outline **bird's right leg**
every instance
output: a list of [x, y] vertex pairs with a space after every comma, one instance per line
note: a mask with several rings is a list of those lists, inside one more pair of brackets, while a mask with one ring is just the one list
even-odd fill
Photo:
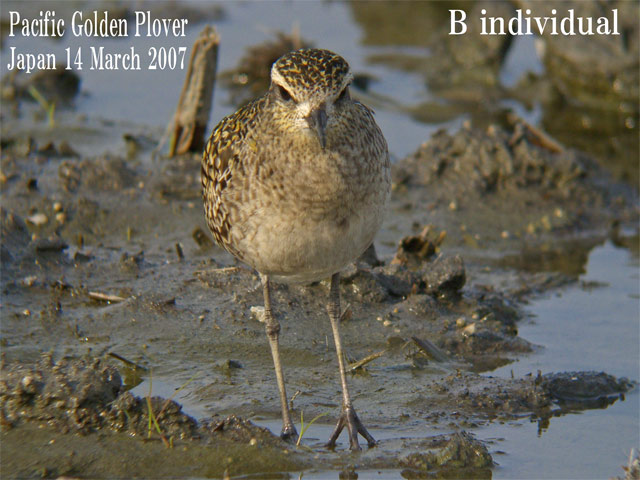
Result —
[[286, 440], [293, 439], [298, 435], [295, 427], [291, 420], [288, 406], [282, 365], [280, 359], [278, 337], [279, 339], [280, 325], [273, 315], [271, 307], [270, 292], [270, 282], [268, 276], [261, 275], [264, 297], [264, 319], [266, 326], [266, 332], [272, 354], [280, 397], [282, 411], [283, 425], [281, 433], [281, 437]]

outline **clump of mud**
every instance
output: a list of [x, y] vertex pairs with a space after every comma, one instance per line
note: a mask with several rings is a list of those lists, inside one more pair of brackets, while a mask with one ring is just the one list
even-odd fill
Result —
[[[156, 396], [140, 398], [125, 391], [118, 370], [100, 359], [91, 357], [53, 361], [51, 354], [45, 354], [35, 366], [3, 365], [0, 380], [0, 415], [3, 448], [2, 469], [7, 478], [55, 478], [61, 475], [84, 475], [96, 478], [133, 475], [147, 477], [177, 477], [189, 472], [198, 476], [217, 477], [236, 473], [275, 472], [305, 468], [304, 453], [292, 454], [287, 444], [267, 430], [234, 415], [223, 418], [214, 418], [200, 423], [182, 411], [182, 407], [174, 401]], [[37, 446], [48, 445], [34, 461], [33, 451]]]
[[20, 216], [7, 212], [4, 208], [0, 208], [0, 223], [2, 242], [0, 246], [1, 260], [4, 268], [8, 264], [18, 261], [24, 254], [27, 246], [31, 239], [25, 222]]
[[182, 407], [172, 400], [159, 397], [138, 398], [125, 390], [119, 371], [114, 367], [97, 358], [85, 358], [53, 360], [51, 354], [44, 354], [39, 363], [34, 366], [13, 365], [2, 368], [0, 386], [0, 408], [3, 426], [7, 428], [18, 427], [26, 422], [54, 428], [63, 433], [73, 432], [85, 435], [106, 430], [142, 437], [159, 436], [164, 440], [170, 439], [193, 440], [223, 436], [228, 440], [243, 443], [266, 443], [273, 446], [281, 446], [281, 441], [267, 430], [234, 416], [219, 420], [211, 420], [200, 425], [196, 420], [182, 412]]
[[[430, 388], [432, 393], [428, 401], [432, 406], [432, 411], [428, 414], [436, 417], [447, 414], [453, 404], [456, 411], [465, 415], [483, 416], [488, 419], [507, 419], [517, 417], [524, 414], [545, 421], [552, 417], [570, 412], [594, 408], [603, 408], [625, 397], [623, 395], [637, 386], [625, 378], [617, 378], [603, 372], [566, 372], [532, 375], [514, 379], [505, 379], [493, 377], [482, 377], [472, 373], [460, 371], [434, 381]], [[411, 401], [418, 406], [424, 400], [421, 396]]]
[[438, 132], [414, 153], [397, 164], [393, 171], [395, 191], [398, 199], [402, 199], [404, 207], [428, 209], [431, 224], [447, 227], [447, 242], [478, 248], [499, 242], [507, 245], [526, 241], [530, 244], [550, 233], [568, 235], [585, 228], [607, 229], [616, 220], [629, 223], [638, 216], [632, 205], [636, 194], [629, 189], [613, 182], [605, 183], [608, 175], [589, 158], [576, 151], [562, 148], [546, 137], [534, 134], [526, 124], [518, 123], [511, 131], [494, 125], [486, 129], [472, 128], [469, 124], [454, 134], [443, 131]]
[[414, 453], [409, 455], [401, 462], [405, 468], [401, 471], [403, 478], [412, 479], [431, 478], [435, 475], [446, 478], [453, 474], [456, 478], [491, 478], [491, 468], [493, 464], [493, 460], [484, 444], [465, 431], [461, 431], [453, 434], [447, 438], [433, 438], [431, 447], [440, 447], [438, 452]]
[[114, 367], [103, 365], [98, 359], [89, 363], [84, 360], [64, 360], [54, 363], [50, 355], [45, 355], [36, 368], [17, 365], [10, 369], [3, 368], [0, 395], [2, 417], [4, 425], [15, 426], [22, 422], [38, 422], [52, 426], [64, 432], [72, 430], [82, 433], [88, 433], [105, 426], [105, 416], [110, 410], [109, 405], [116, 400], [123, 384], [119, 374]]
[[153, 413], [164, 436], [184, 439], [197, 437], [198, 424], [195, 420], [181, 412], [181, 407], [173, 401], [155, 397], [144, 400], [124, 391], [121, 377], [117, 369], [96, 358], [64, 359], [54, 362], [50, 354], [45, 354], [36, 366], [13, 365], [8, 368], [3, 368], [0, 395], [3, 426], [16, 427], [26, 421], [52, 427], [63, 433], [73, 432], [83, 434], [106, 430], [119, 431], [141, 436], [149, 433], [149, 407]]
[[566, 410], [573, 408], [581, 409], [588, 408], [602, 408], [616, 401], [621, 395], [634, 388], [634, 384], [626, 378], [617, 378], [603, 372], [561, 372], [563, 373], [548, 374], [539, 379], [540, 387], [545, 391]]
[[58, 64], [55, 69], [38, 71], [32, 74], [26, 74], [16, 70], [4, 76], [0, 85], [3, 101], [17, 101], [22, 99], [40, 103], [47, 102], [68, 105], [73, 101], [80, 91], [81, 80], [77, 73], [71, 70], [66, 70], [64, 64]]
[[[494, 96], [499, 84], [500, 70], [512, 42], [511, 35], [484, 35], [480, 33], [479, 22], [469, 22], [468, 31], [463, 35], [449, 35], [450, 24], [446, 22], [446, 32], [442, 29], [440, 41], [434, 44], [433, 52], [425, 66], [425, 75], [430, 88], [446, 97], [452, 95], [471, 100], [479, 100], [484, 96]], [[508, 2], [480, 1], [474, 3], [466, 18], [479, 18], [483, 9], [490, 11], [492, 16], [505, 18], [507, 22], [514, 12], [513, 8]]]

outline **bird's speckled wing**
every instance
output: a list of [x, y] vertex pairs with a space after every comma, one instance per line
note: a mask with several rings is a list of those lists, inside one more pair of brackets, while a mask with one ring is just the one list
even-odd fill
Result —
[[265, 96], [241, 108], [233, 114], [226, 117], [219, 123], [213, 131], [204, 152], [201, 167], [201, 179], [206, 219], [217, 243], [242, 261], [242, 254], [233, 247], [233, 242], [231, 238], [232, 223], [229, 218], [232, 213], [228, 209], [227, 202], [223, 202], [224, 195], [228, 194], [233, 181], [234, 174], [239, 174], [242, 178], [245, 167], [245, 163], [251, 160], [245, 157], [247, 150], [245, 144], [248, 134], [254, 127], [256, 121], [267, 100]]

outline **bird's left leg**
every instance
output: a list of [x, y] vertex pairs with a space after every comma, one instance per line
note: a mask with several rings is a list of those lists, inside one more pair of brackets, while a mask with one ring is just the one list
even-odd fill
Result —
[[339, 272], [332, 276], [329, 298], [328, 312], [332, 328], [338, 361], [343, 395], [343, 401], [341, 414], [336, 426], [327, 444], [328, 448], [334, 448], [338, 437], [346, 424], [349, 433], [350, 447], [351, 450], [361, 450], [358, 440], [358, 434], [361, 434], [367, 441], [369, 447], [375, 446], [376, 442], [366, 429], [359, 419], [352, 405], [348, 389], [344, 362], [344, 358], [339, 330], [339, 323], [341, 314], [340, 309], [339, 276]]

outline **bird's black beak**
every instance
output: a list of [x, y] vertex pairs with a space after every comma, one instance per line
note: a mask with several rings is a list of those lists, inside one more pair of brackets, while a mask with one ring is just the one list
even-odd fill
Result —
[[326, 148], [326, 136], [327, 114], [324, 106], [320, 106], [312, 111], [306, 118], [309, 128], [313, 130], [317, 135], [322, 149]]

